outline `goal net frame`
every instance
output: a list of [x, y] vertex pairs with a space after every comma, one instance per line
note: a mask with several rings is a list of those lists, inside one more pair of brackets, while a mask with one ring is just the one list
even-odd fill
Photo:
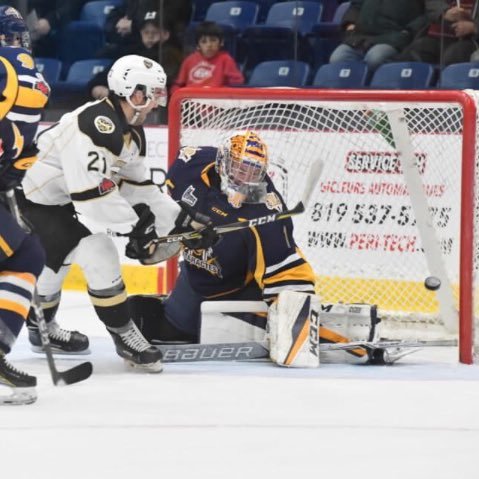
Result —
[[[410, 149], [407, 141], [402, 142], [401, 129], [407, 127], [403, 117], [395, 113], [402, 108], [396, 105], [445, 105], [451, 105], [462, 110], [461, 131], [462, 137], [460, 157], [461, 171], [459, 199], [461, 203], [460, 210], [460, 234], [459, 241], [457, 298], [455, 302], [457, 335], [459, 342], [459, 361], [471, 365], [474, 361], [474, 288], [473, 277], [474, 270], [476, 194], [475, 189], [476, 161], [476, 138], [477, 107], [475, 97], [471, 92], [454, 90], [434, 91], [343, 90], [297, 89], [279, 88], [184, 88], [175, 92], [169, 104], [168, 157], [169, 166], [173, 162], [180, 147], [185, 145], [181, 140], [182, 109], [190, 100], [197, 100], [203, 103], [238, 100], [281, 103], [323, 102], [336, 105], [364, 105], [365, 111], [383, 109], [390, 123], [389, 133], [395, 141], [394, 146], [402, 162], [410, 160], [414, 166], [414, 152]], [[434, 252], [434, 234], [429, 235], [430, 227], [426, 204], [422, 221], [424, 233], [429, 239], [421, 235], [420, 239], [425, 250], [430, 250], [424, 246], [429, 243]], [[176, 261], [170, 261], [167, 270], [167, 286], [168, 292], [173, 286], [177, 275], [178, 267]], [[437, 293], [442, 314], [451, 283], [442, 286]], [[409, 189], [420, 177], [413, 167], [406, 182]], [[428, 259], [429, 272], [433, 275], [441, 277], [445, 272], [434, 267], [434, 260]], [[413, 207], [415, 215], [422, 215]], [[202, 146], [211, 144], [207, 139]], [[403, 169], [407, 171], [407, 165], [403, 163]], [[418, 228], [422, 223], [417, 218]], [[418, 191], [419, 197], [425, 193]]]

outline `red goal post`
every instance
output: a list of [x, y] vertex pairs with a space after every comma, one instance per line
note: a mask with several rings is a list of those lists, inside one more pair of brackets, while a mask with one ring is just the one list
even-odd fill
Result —
[[[473, 281], [478, 253], [477, 240], [479, 218], [475, 186], [477, 155], [476, 149], [477, 97], [472, 91], [404, 91], [225, 88], [184, 88], [174, 93], [169, 106], [169, 163], [173, 161], [180, 146], [217, 145], [233, 133], [249, 128], [258, 132], [268, 144], [271, 164], [270, 173], [289, 206], [293, 206], [301, 197], [302, 182], [312, 162], [319, 158], [325, 165], [306, 212], [295, 219], [295, 238], [317, 274], [317, 291], [323, 302], [368, 303], [377, 304], [383, 318], [384, 334], [393, 339], [402, 338], [432, 339], [459, 337], [459, 361], [470, 364], [474, 358], [474, 324], [478, 315], [477, 286]], [[424, 279], [429, 276], [439, 277], [443, 284], [436, 293], [424, 289]], [[172, 288], [178, 268], [173, 262], [168, 269], [168, 286]]]

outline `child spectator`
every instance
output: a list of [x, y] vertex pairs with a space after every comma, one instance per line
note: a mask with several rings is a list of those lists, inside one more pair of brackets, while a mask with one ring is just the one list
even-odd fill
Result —
[[[141, 41], [137, 44], [133, 46], [126, 46], [117, 50], [116, 57], [118, 58], [125, 55], [134, 54], [149, 58], [161, 64], [167, 76], [167, 85], [174, 79], [178, 72], [183, 56], [181, 51], [171, 39], [170, 27], [166, 18], [161, 22], [157, 11], [145, 12], [143, 20], [140, 24], [140, 33]], [[89, 83], [88, 86], [90, 94], [94, 99], [100, 99], [108, 96], [107, 78], [109, 69], [99, 72]]]
[[213, 22], [206, 21], [199, 24], [196, 30], [195, 39], [197, 47], [197, 51], [189, 55], [182, 63], [179, 74], [174, 83], [171, 89], [171, 93], [182, 87], [189, 86], [220, 87], [221, 86], [237, 86], [244, 83], [244, 78], [235, 61], [230, 54], [222, 49], [224, 40], [224, 36], [221, 27]]

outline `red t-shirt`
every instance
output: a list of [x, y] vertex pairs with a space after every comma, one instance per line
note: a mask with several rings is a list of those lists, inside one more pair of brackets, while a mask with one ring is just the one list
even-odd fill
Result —
[[215, 87], [240, 85], [244, 83], [244, 78], [235, 61], [226, 51], [221, 51], [216, 55], [209, 59], [205, 58], [200, 52], [195, 52], [186, 57], [182, 64], [178, 75], [174, 83], [171, 88], [171, 94], [177, 89], [186, 86], [206, 86]]

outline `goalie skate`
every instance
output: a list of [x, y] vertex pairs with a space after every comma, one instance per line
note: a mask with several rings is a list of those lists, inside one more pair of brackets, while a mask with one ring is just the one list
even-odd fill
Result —
[[7, 361], [4, 354], [0, 352], [0, 385], [6, 386], [12, 393], [8, 395], [0, 395], [0, 405], [18, 405], [31, 404], [35, 402], [37, 398], [35, 387], [37, 383], [36, 377], [27, 374], [17, 369]]

